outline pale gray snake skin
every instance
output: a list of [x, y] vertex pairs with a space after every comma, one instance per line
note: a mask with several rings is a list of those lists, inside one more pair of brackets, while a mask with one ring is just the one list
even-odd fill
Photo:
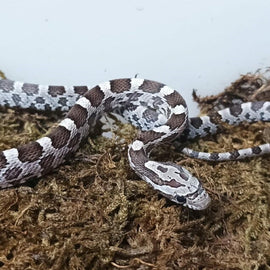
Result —
[[[63, 86], [44, 86], [13, 81], [6, 79], [0, 80], [0, 106], [27, 108], [38, 110], [54, 110], [69, 111], [64, 120], [46, 136], [27, 144], [0, 152], [0, 188], [8, 188], [24, 183], [30, 178], [39, 177], [51, 171], [62, 163], [79, 148], [81, 141], [89, 134], [89, 130], [93, 127], [98, 119], [106, 112], [114, 112], [118, 113], [141, 130], [136, 140], [129, 146], [128, 155], [130, 165], [139, 176], [166, 197], [172, 201], [196, 210], [203, 210], [210, 204], [210, 198], [198, 179], [191, 175], [185, 168], [169, 162], [163, 163], [150, 160], [149, 155], [152, 149], [161, 143], [170, 142], [176, 139], [181, 141], [216, 133], [219, 129], [219, 122], [226, 122], [233, 125], [237, 125], [241, 122], [270, 121], [270, 102], [266, 101], [262, 102], [245, 103], [218, 111], [215, 115], [189, 118], [186, 103], [179, 93], [166, 85], [146, 79], [132, 78], [130, 79], [117, 79], [102, 83], [94, 87], [82, 86], [67, 87]], [[207, 153], [197, 152], [187, 148], [182, 149], [183, 153], [192, 157], [209, 160], [233, 160], [270, 153], [270, 143], [227, 153]]]

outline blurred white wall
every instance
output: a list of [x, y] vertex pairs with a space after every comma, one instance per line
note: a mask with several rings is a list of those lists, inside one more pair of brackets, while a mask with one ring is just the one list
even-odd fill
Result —
[[199, 113], [191, 99], [192, 88], [198, 89], [198, 94], [205, 95], [219, 92], [242, 74], [269, 66], [270, 62], [270, 37], [269, 33], [270, 21], [270, 0], [219, 0], [128, 0], [100, 0], [96, 1], [78, 0], [0, 0], [0, 68], [12, 79], [45, 84], [85, 84], [92, 85], [114, 78], [138, 76], [163, 82], [177, 89], [187, 101], [192, 116]]

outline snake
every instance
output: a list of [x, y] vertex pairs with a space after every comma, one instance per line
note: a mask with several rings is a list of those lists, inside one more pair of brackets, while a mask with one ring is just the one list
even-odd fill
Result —
[[50, 172], [64, 162], [75, 153], [101, 116], [107, 113], [115, 113], [120, 115], [138, 129], [137, 138], [128, 146], [128, 159], [131, 167], [139, 177], [145, 181], [161, 194], [173, 202], [187, 207], [194, 210], [205, 210], [212, 200], [200, 180], [183, 167], [175, 163], [169, 162], [157, 162], [150, 158], [151, 151], [161, 144], [177, 142], [182, 145], [181, 152], [190, 157], [213, 161], [234, 160], [270, 153], [270, 143], [249, 148], [220, 153], [211, 153], [197, 152], [184, 146], [187, 141], [198, 137], [202, 137], [218, 132], [221, 128], [219, 124], [223, 122], [233, 125], [237, 125], [242, 122], [270, 121], [270, 101], [249, 102], [235, 105], [201, 117], [188, 117], [188, 109], [185, 101], [178, 91], [164, 84], [154, 81], [135, 77], [111, 80], [94, 86], [51, 86], [14, 81], [4, 78], [0, 79], [0, 107], [6, 107], [47, 111], [56, 111], [67, 112], [63, 120], [43, 137], [16, 148], [7, 149], [0, 152], [0, 189], [18, 186], [33, 178], [38, 178]]

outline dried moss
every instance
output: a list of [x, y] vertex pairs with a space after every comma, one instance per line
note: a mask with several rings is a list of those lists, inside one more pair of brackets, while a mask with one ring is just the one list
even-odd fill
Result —
[[[171, 160], [183, 165], [203, 181], [213, 200], [212, 204], [208, 210], [201, 212], [192, 211], [168, 202], [137, 177], [129, 167], [126, 153], [128, 144], [135, 136], [136, 130], [129, 125], [118, 124], [117, 137], [110, 140], [101, 137], [97, 131], [70, 161], [39, 181], [35, 180], [28, 185], [0, 191], [0, 269], [254, 269], [263, 270], [270, 269], [269, 227], [270, 175], [269, 165], [270, 157], [266, 156], [239, 161], [213, 163], [187, 158], [176, 151], [173, 146], [169, 146], [171, 150], [168, 157], [168, 146], [158, 149], [153, 156], [159, 160]], [[56, 122], [58, 117], [54, 115], [32, 114], [9, 109], [1, 112], [0, 123], [0, 148], [4, 149], [16, 146], [39, 137], [43, 134]], [[269, 141], [269, 123], [256, 123], [227, 129], [225, 133], [192, 143], [191, 148], [204, 151], [220, 151], [243, 148]], [[261, 87], [267, 90], [268, 81], [258, 74], [250, 74], [242, 77], [223, 93], [215, 97], [201, 99], [196, 97], [205, 111], [224, 102], [228, 105], [239, 91], [244, 101], [248, 97], [256, 97], [256, 91], [267, 97], [267, 91], [260, 91]]]

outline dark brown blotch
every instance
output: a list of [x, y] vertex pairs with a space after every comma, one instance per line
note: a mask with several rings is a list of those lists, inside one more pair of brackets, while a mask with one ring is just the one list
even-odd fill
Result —
[[97, 86], [93, 88], [84, 95], [84, 97], [86, 97], [90, 102], [92, 106], [97, 107], [101, 104], [105, 96], [104, 92], [103, 92], [99, 86]]
[[76, 94], [83, 95], [88, 91], [88, 87], [86, 86], [74, 86], [74, 91]]
[[129, 90], [131, 87], [131, 80], [129, 79], [117, 79], [115, 80], [111, 80], [110, 82], [111, 88], [111, 92], [118, 93], [119, 93]]
[[166, 134], [165, 133], [157, 132], [156, 132], [152, 130], [148, 131], [144, 131], [140, 132], [138, 136], [138, 140], [139, 140], [146, 144], [150, 142], [152, 142], [158, 139], [162, 136]]
[[185, 173], [183, 172], [185, 171], [180, 171], [179, 174], [182, 179], [186, 181], [188, 181], [189, 178], [187, 174]]
[[186, 107], [186, 105], [185, 101], [181, 95], [176, 91], [174, 89], [174, 92], [169, 95], [165, 96], [165, 98], [169, 105], [174, 108], [175, 107], [178, 105], [184, 105], [182, 106]]
[[143, 165], [148, 161], [145, 151], [143, 149], [137, 150], [138, 151], [134, 150], [131, 146], [128, 153], [132, 161], [133, 165], [139, 169], [143, 166], [146, 171], [146, 172], [150, 170]]
[[14, 90], [14, 82], [10, 80], [8, 80], [2, 79], [4, 80], [0, 80], [0, 89], [4, 92], [10, 92]]
[[148, 80], [144, 80], [143, 84], [139, 87], [139, 89], [145, 91], [143, 92], [153, 93], [157, 93], [166, 85], [157, 82], [155, 81]]
[[70, 137], [70, 131], [66, 129], [66, 128], [62, 126], [59, 126], [56, 128], [48, 135], [46, 136], [49, 137], [51, 139], [53, 147], [58, 149], [63, 147], [63, 146], [67, 145], [68, 141]]
[[32, 162], [36, 161], [40, 158], [42, 154], [43, 148], [38, 142], [31, 142], [25, 145], [17, 147], [18, 153], [18, 157], [21, 162]]
[[169, 170], [165, 167], [163, 167], [160, 165], [156, 168], [163, 173], [165, 173]]
[[48, 91], [49, 94], [53, 97], [57, 97], [59, 95], [63, 95], [65, 92], [65, 87], [63, 86], [49, 86]]
[[169, 185], [170, 187], [177, 188], [182, 186], [186, 186], [178, 182], [174, 179], [171, 180], [163, 184], [165, 185]]
[[169, 126], [171, 130], [173, 130], [177, 128], [179, 128], [179, 133], [181, 133], [186, 127], [186, 122], [185, 124], [186, 118], [186, 114], [184, 113], [180, 114], [172, 114], [168, 121], [167, 121], [166, 125], [168, 125]]
[[74, 121], [75, 124], [77, 128], [79, 128], [83, 126], [86, 123], [88, 115], [87, 109], [83, 108], [81, 105], [77, 104], [75, 104], [67, 115], [67, 117]]
[[39, 90], [39, 88], [37, 84], [34, 84], [24, 83], [22, 87], [22, 89], [27, 95], [31, 96], [35, 94], [38, 94]]

